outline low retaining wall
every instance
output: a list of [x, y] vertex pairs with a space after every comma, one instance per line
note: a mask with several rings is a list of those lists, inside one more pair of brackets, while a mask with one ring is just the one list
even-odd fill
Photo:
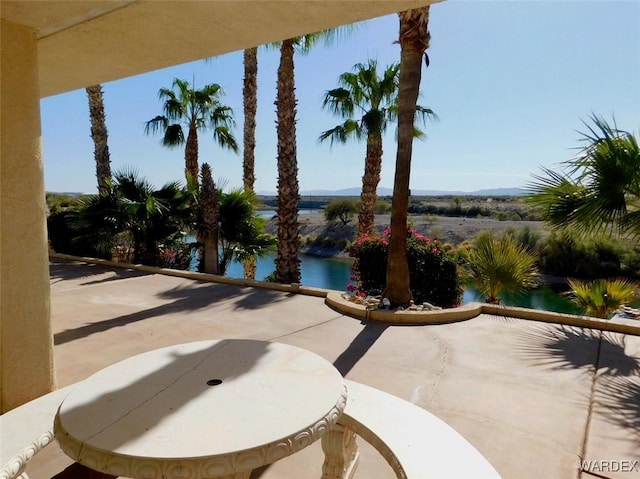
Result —
[[339, 313], [358, 319], [400, 325], [421, 325], [451, 323], [472, 319], [482, 314], [568, 325], [640, 336], [640, 321], [629, 319], [614, 319], [608, 320], [547, 311], [482, 303], [469, 303], [459, 307], [432, 311], [392, 311], [368, 307], [358, 304], [343, 297], [344, 293], [338, 291], [304, 286], [297, 284], [283, 284], [233, 278], [211, 274], [123, 263], [100, 259], [75, 256], [51, 252], [50, 258], [89, 263], [134, 270], [156, 274], [161, 274], [202, 281], [273, 290], [325, 298], [325, 304]]
[[59, 253], [49, 253], [50, 258], [82, 262], [126, 269], [136, 270], [153, 274], [160, 274], [202, 281], [273, 290], [319, 297], [325, 297], [332, 290], [303, 286], [297, 283], [289, 284], [274, 283], [252, 280], [233, 278], [212, 274], [147, 266], [86, 257], [81, 257]]

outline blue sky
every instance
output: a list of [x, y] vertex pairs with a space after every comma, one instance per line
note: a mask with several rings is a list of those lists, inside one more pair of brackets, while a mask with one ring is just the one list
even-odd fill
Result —
[[[525, 1], [475, 2], [450, 0], [431, 7], [430, 67], [423, 72], [420, 103], [433, 109], [440, 119], [425, 126], [429, 138], [414, 143], [411, 183], [412, 189], [463, 190], [524, 186], [542, 166], [555, 167], [572, 156], [585, 120], [594, 112], [610, 120], [613, 114], [619, 127], [637, 133], [640, 128], [640, 1]], [[317, 144], [318, 135], [341, 121], [320, 109], [323, 92], [336, 86], [337, 76], [372, 57], [383, 67], [399, 60], [397, 16], [393, 15], [362, 23], [355, 31], [332, 46], [319, 45], [306, 56], [296, 55], [297, 131], [300, 190], [360, 187], [365, 155], [365, 143], [342, 145]], [[184, 177], [184, 149], [166, 149], [160, 145], [160, 136], [144, 136], [144, 122], [161, 113], [158, 89], [170, 86], [174, 78], [195, 79], [196, 86], [218, 82], [225, 90], [224, 102], [235, 110], [238, 142], [242, 141], [242, 51], [203, 61], [195, 62], [103, 84], [112, 168], [132, 167], [157, 186]], [[84, 89], [43, 99], [41, 105], [46, 191], [96, 192], [96, 182], [87, 101]], [[275, 112], [276, 74], [279, 52], [263, 48], [259, 50], [256, 191], [275, 191], [277, 181]], [[200, 162], [210, 163], [215, 178], [225, 179], [230, 188], [242, 185], [242, 156], [219, 149], [207, 134], [200, 134]], [[392, 187], [396, 151], [393, 127], [385, 138], [381, 187]]]

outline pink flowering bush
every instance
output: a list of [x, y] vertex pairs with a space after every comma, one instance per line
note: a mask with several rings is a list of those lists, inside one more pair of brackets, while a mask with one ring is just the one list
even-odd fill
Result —
[[[411, 290], [416, 304], [426, 302], [443, 307], [459, 306], [462, 292], [457, 270], [456, 263], [442, 250], [437, 240], [432, 240], [417, 232], [412, 227], [407, 230], [407, 253], [409, 266]], [[372, 295], [381, 295], [386, 285], [386, 266], [390, 228], [386, 228], [381, 236], [363, 235], [354, 242], [350, 250], [350, 256], [354, 257], [355, 261], [352, 267], [351, 283], [347, 287], [348, 291], [361, 296]]]

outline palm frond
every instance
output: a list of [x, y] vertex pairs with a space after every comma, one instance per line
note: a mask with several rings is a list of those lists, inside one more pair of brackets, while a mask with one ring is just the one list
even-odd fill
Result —
[[163, 146], [170, 147], [177, 147], [185, 143], [185, 138], [182, 126], [176, 123], [166, 126], [164, 135], [162, 141]]
[[237, 153], [239, 149], [237, 142], [231, 130], [226, 126], [217, 126], [213, 131], [213, 137], [220, 147], [225, 148]]
[[322, 142], [328, 139], [330, 140], [330, 144], [332, 147], [334, 143], [346, 143], [351, 136], [354, 136], [358, 139], [362, 138], [363, 134], [361, 126], [355, 120], [348, 119], [344, 123], [322, 133], [319, 138], [319, 142]]
[[417, 120], [425, 124], [427, 120], [436, 121], [440, 119], [435, 112], [431, 109], [420, 105], [416, 105], [416, 116]]
[[337, 88], [326, 92], [325, 96], [322, 103], [322, 107], [330, 110], [334, 115], [343, 117], [349, 117], [353, 115], [355, 102], [350, 91], [344, 88]]
[[160, 115], [146, 122], [145, 121], [144, 132], [146, 135], [153, 134], [157, 133], [159, 130], [164, 129], [168, 126], [168, 119], [164, 116], [160, 116]]
[[581, 133], [581, 141], [585, 143], [577, 156], [565, 163], [567, 173], [558, 173], [543, 168], [544, 176], [533, 176], [537, 181], [528, 187], [532, 195], [529, 201], [544, 209], [545, 220], [557, 227], [572, 225], [584, 232], [611, 230], [617, 230], [620, 234], [630, 230], [640, 234], [640, 216], [635, 214], [640, 193], [640, 151], [635, 137], [629, 133], [610, 125], [600, 117], [592, 114], [591, 119], [592, 125], [583, 121], [588, 131]]

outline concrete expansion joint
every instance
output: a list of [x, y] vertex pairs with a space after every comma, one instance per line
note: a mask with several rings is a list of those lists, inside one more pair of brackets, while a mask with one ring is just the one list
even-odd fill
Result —
[[580, 456], [580, 461], [584, 460], [586, 456], [588, 443], [590, 432], [590, 428], [593, 415], [594, 404], [594, 400], [596, 389], [596, 384], [599, 377], [598, 373], [599, 369], [600, 359], [602, 347], [603, 332], [600, 331], [598, 339], [598, 344], [596, 352], [596, 356], [594, 364], [588, 403], [587, 414]]

